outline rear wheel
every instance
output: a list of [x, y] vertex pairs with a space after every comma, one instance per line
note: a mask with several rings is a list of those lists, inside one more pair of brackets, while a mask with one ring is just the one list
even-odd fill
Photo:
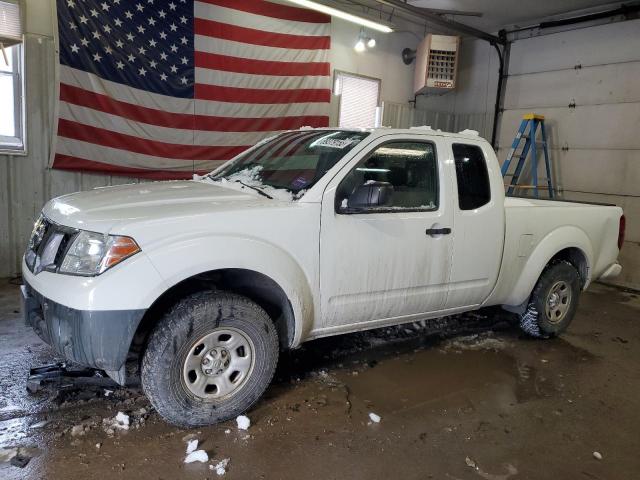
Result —
[[555, 336], [563, 332], [571, 322], [575, 314], [581, 289], [579, 273], [573, 265], [565, 261], [559, 261], [551, 264], [545, 268], [533, 291], [526, 312], [520, 316], [520, 327], [529, 335], [540, 338], [547, 338]]
[[247, 298], [234, 294], [214, 292], [200, 292], [181, 300], [158, 324], [151, 335], [142, 363], [142, 384], [146, 394], [160, 415], [169, 422], [182, 427], [194, 427], [225, 421], [246, 411], [259, 399], [272, 379], [278, 359], [278, 339], [274, 324], [263, 309]]

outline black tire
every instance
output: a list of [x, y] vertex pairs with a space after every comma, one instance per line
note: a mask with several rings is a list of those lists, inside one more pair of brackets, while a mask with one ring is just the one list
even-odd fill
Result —
[[[144, 392], [160, 415], [168, 422], [181, 427], [195, 427], [213, 424], [233, 418], [243, 413], [256, 403], [272, 380], [278, 360], [279, 348], [277, 333], [273, 322], [262, 308], [247, 298], [235, 294], [207, 291], [193, 294], [178, 302], [160, 321], [152, 333], [142, 360], [141, 379]], [[242, 383], [230, 397], [217, 399], [203, 398], [194, 394], [186, 384], [186, 363], [198, 348], [196, 344], [200, 339], [222, 329], [233, 329], [250, 341], [252, 349], [252, 368], [243, 378]]]
[[[527, 309], [520, 317], [520, 326], [522, 330], [532, 337], [541, 338], [548, 338], [556, 336], [565, 331], [575, 315], [581, 290], [581, 282], [579, 273], [573, 265], [565, 261], [557, 261], [547, 266], [541, 275], [532, 293]], [[555, 310], [549, 313], [550, 308], [548, 303], [551, 295], [558, 285], [565, 286], [564, 295], [568, 295], [568, 301], [561, 316]]]

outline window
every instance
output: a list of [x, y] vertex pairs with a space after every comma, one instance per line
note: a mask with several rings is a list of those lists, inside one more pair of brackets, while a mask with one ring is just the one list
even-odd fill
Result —
[[335, 95], [340, 95], [340, 105], [338, 126], [344, 128], [363, 128], [379, 126], [379, 114], [380, 80], [341, 72], [336, 72], [334, 90]]
[[484, 157], [481, 148], [475, 145], [453, 144], [453, 151], [455, 163], [458, 189], [458, 201], [460, 210], [472, 210], [480, 207], [488, 203], [490, 199], [490, 187], [488, 174]]
[[374, 211], [387, 210], [436, 210], [439, 204], [438, 193], [437, 163], [434, 144], [425, 142], [401, 141], [395, 141], [380, 145], [360, 162], [356, 166], [341, 182], [336, 194], [337, 211], [347, 211], [354, 206], [355, 195], [359, 188], [376, 183], [391, 188], [390, 197], [384, 206], [372, 207], [367, 208]]
[[0, 113], [0, 151], [19, 152], [24, 152], [23, 93], [22, 52], [22, 30], [19, 6], [16, 2], [0, 1]]
[[299, 131], [287, 132], [266, 140], [240, 155], [236, 160], [214, 174], [212, 179], [243, 183], [256, 188], [270, 187], [276, 189], [285, 189], [297, 194], [311, 187], [331, 168], [370, 133], [366, 132], [319, 130]]

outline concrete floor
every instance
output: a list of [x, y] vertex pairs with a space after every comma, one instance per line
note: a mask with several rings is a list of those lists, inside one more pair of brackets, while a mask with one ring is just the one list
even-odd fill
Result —
[[[558, 339], [543, 341], [528, 340], [496, 319], [470, 315], [451, 320], [448, 338], [429, 334], [430, 328], [419, 324], [311, 342], [297, 351], [282, 357], [276, 379], [261, 402], [248, 415], [253, 423], [247, 432], [238, 430], [233, 422], [192, 431], [181, 430], [165, 424], [154, 412], [144, 413], [150, 406], [138, 390], [117, 389], [106, 398], [102, 388], [47, 390], [34, 396], [25, 393], [28, 368], [53, 361], [52, 353], [18, 318], [18, 287], [1, 282], [0, 293], [0, 478], [99, 479], [111, 478], [186, 479], [219, 478], [209, 466], [229, 457], [225, 478], [299, 478], [508, 479], [631, 479], [640, 476], [640, 297], [598, 284], [582, 297], [578, 314], [568, 332]], [[186, 440], [197, 437], [211, 459], [207, 464], [184, 464]], [[130, 415], [133, 428], [109, 435], [102, 419], [113, 417], [119, 410]], [[21, 447], [20, 454], [32, 458], [23, 469], [10, 463], [16, 447]], [[381, 423], [369, 423], [368, 412], [382, 416]]]

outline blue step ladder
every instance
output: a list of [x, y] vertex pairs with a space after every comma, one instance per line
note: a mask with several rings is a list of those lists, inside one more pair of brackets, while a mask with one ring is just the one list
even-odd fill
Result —
[[[532, 189], [536, 198], [539, 198], [539, 189], [547, 189], [549, 198], [554, 198], [554, 191], [552, 183], [550, 163], [544, 121], [544, 116], [532, 113], [523, 115], [521, 124], [512, 144], [511, 148], [505, 161], [502, 166], [501, 171], [504, 178], [511, 177], [511, 180], [507, 186], [507, 195], [512, 196], [515, 189]], [[539, 143], [543, 148], [546, 171], [546, 180], [547, 186], [539, 185], [538, 170], [538, 162], [537, 158], [538, 154], [537, 146]], [[531, 152], [531, 175], [532, 183], [529, 185], [520, 185], [519, 181], [524, 169], [529, 152]], [[518, 159], [515, 169], [513, 173], [508, 173], [511, 163], [514, 158]], [[541, 134], [541, 142], [536, 142], [536, 136], [539, 127]], [[517, 154], [517, 152], [522, 144], [522, 149]]]

